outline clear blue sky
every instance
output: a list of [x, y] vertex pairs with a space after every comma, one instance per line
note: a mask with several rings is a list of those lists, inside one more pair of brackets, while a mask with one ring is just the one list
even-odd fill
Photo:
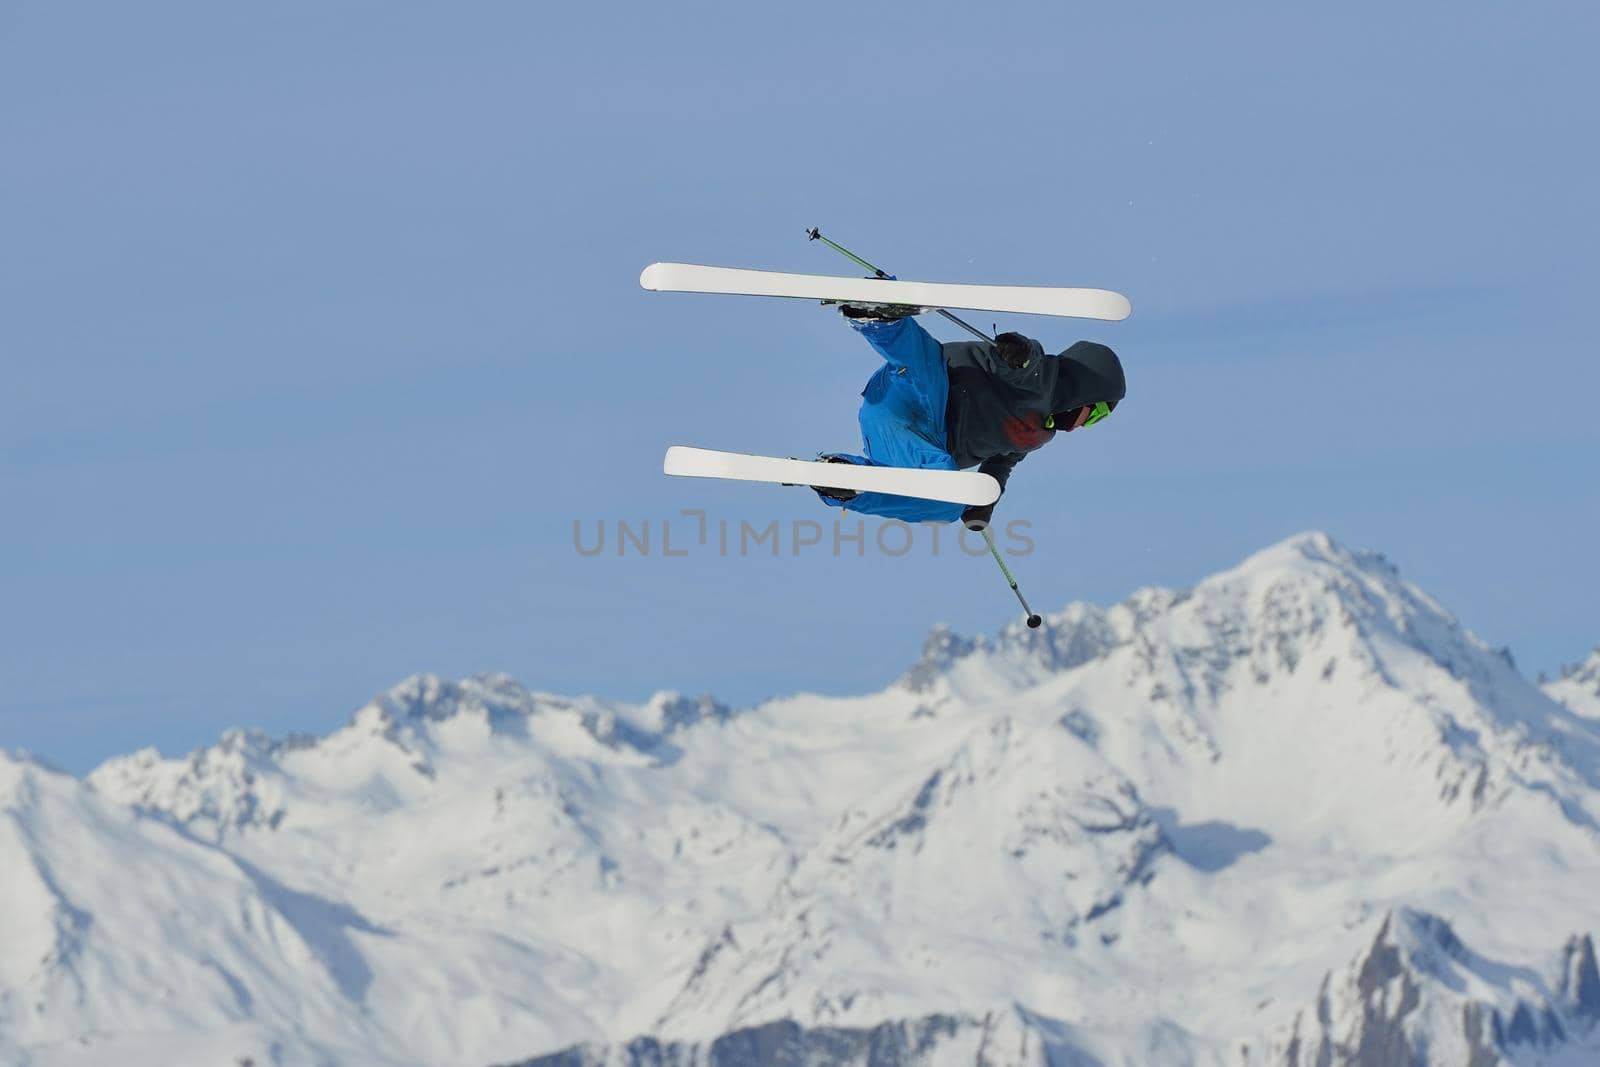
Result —
[[1129, 400], [1103, 428], [1058, 442], [1020, 467], [1000, 517], [1027, 517], [1039, 547], [1017, 569], [1036, 607], [1119, 600], [1141, 584], [1184, 585], [1307, 527], [1380, 551], [1531, 672], [1578, 658], [1600, 638], [1594, 285], [1600, 12], [1592, 2], [1474, 3], [1442, 5], [938, 4], [0, 4], [0, 747], [27, 748], [75, 770], [148, 742], [181, 753], [234, 724], [322, 731], [406, 673], [506, 670], [534, 688], [637, 699], [666, 686], [742, 702], [789, 690], [857, 691], [882, 685], [911, 661], [931, 623], [988, 632], [1017, 614], [991, 563], [919, 551], [904, 559], [579, 557], [572, 522], [665, 520], [687, 506], [733, 522], [829, 517], [804, 492], [665, 479], [660, 454], [670, 442], [786, 454], [855, 446], [854, 404], [873, 357], [831, 314], [801, 303], [642, 293], [637, 271], [656, 258], [827, 272], [843, 265], [801, 234], [815, 224], [906, 277], [1111, 287], [1131, 295], [1136, 315], [1124, 325], [1013, 318], [1054, 350], [1081, 336], [1114, 344], [1128, 364]]

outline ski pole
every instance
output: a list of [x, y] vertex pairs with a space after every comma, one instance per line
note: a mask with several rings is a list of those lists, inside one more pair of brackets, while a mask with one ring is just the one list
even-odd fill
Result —
[[[820, 240], [831, 248], [873, 273], [876, 278], [884, 280], [896, 280], [894, 276], [866, 261], [820, 233], [818, 228], [814, 227], [806, 231], [809, 240]], [[986, 343], [993, 344], [993, 338], [943, 308], [933, 308], [937, 313], [956, 325], [972, 334]]]
[[1027, 614], [1026, 624], [1030, 628], [1038, 628], [1042, 622], [1041, 616], [1033, 612], [1021, 592], [1017, 582], [1004, 561], [995, 544], [987, 524], [982, 531], [986, 544], [1014, 593]]
[[[1018, 584], [998, 551], [989, 528], [985, 525], [982, 532], [987, 546], [1027, 616], [1026, 623], [1029, 628], [1038, 628], [1042, 623], [1041, 615], [1034, 613], [1021, 592]], [[820, 228], [813, 227], [807, 230], [808, 240], [819, 240], [883, 280], [895, 280], [893, 276], [867, 261], [820, 233]], [[987, 343], [993, 344], [993, 339], [945, 309], [934, 308], [940, 315]]]

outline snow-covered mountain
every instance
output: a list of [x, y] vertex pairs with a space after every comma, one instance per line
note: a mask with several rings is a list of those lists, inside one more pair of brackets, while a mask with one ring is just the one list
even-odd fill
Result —
[[1600, 655], [1543, 692], [1383, 561], [1308, 533], [1269, 549], [1186, 592], [1146, 589], [1109, 610], [1075, 603], [1044, 624], [974, 639], [935, 629], [921, 660], [883, 692], [857, 698], [790, 697], [745, 710], [664, 693], [637, 707], [533, 693], [504, 677], [408, 679], [328, 736], [278, 741], [238, 731], [180, 761], [148, 751], [108, 762], [83, 781], [0, 755], [0, 1062], [29, 1064], [148, 1063], [753, 1064], [1589, 1064], [1600, 1062], [1600, 983], [1592, 940], [1600, 923]]
[[1557, 680], [1545, 684], [1542, 688], [1548, 695], [1578, 714], [1600, 721], [1600, 647], [1597, 647], [1584, 662], [1567, 668]]

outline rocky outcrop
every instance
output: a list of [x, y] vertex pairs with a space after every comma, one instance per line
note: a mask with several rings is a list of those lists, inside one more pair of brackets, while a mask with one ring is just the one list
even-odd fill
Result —
[[1540, 1062], [1555, 1052], [1600, 1051], [1595, 1027], [1600, 975], [1596, 973], [1592, 939], [1587, 935], [1573, 937], [1562, 950], [1558, 978], [1551, 983], [1534, 970], [1483, 957], [1464, 944], [1447, 921], [1424, 912], [1403, 908], [1386, 916], [1370, 946], [1344, 971], [1327, 975], [1312, 1007], [1300, 1013], [1271, 1062], [1287, 1067], [1503, 1067]]
[[977, 1017], [942, 1014], [885, 1022], [869, 1027], [803, 1026], [789, 1019], [741, 1028], [706, 1041], [665, 1041], [645, 1036], [619, 1045], [581, 1045], [505, 1067], [946, 1067], [1101, 1067], [1103, 1061], [1081, 1046], [1068, 1026], [1011, 1008]]

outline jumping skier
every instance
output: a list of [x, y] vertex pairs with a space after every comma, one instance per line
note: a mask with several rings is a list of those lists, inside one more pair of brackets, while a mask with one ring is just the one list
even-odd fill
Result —
[[[1056, 356], [1046, 354], [1040, 342], [1016, 333], [1002, 333], [990, 344], [974, 341], [940, 343], [915, 321], [916, 308], [843, 305], [840, 311], [884, 359], [863, 390], [859, 416], [864, 455], [825, 454], [819, 458], [832, 462], [947, 470], [977, 467], [1004, 487], [1015, 464], [1057, 435], [1090, 426], [1108, 417], [1125, 395], [1125, 377], [1119, 358], [1107, 345], [1081, 340]], [[813, 487], [827, 505], [909, 522], [962, 520], [970, 529], [983, 529], [992, 518], [994, 504], [973, 506], [848, 489]]]

